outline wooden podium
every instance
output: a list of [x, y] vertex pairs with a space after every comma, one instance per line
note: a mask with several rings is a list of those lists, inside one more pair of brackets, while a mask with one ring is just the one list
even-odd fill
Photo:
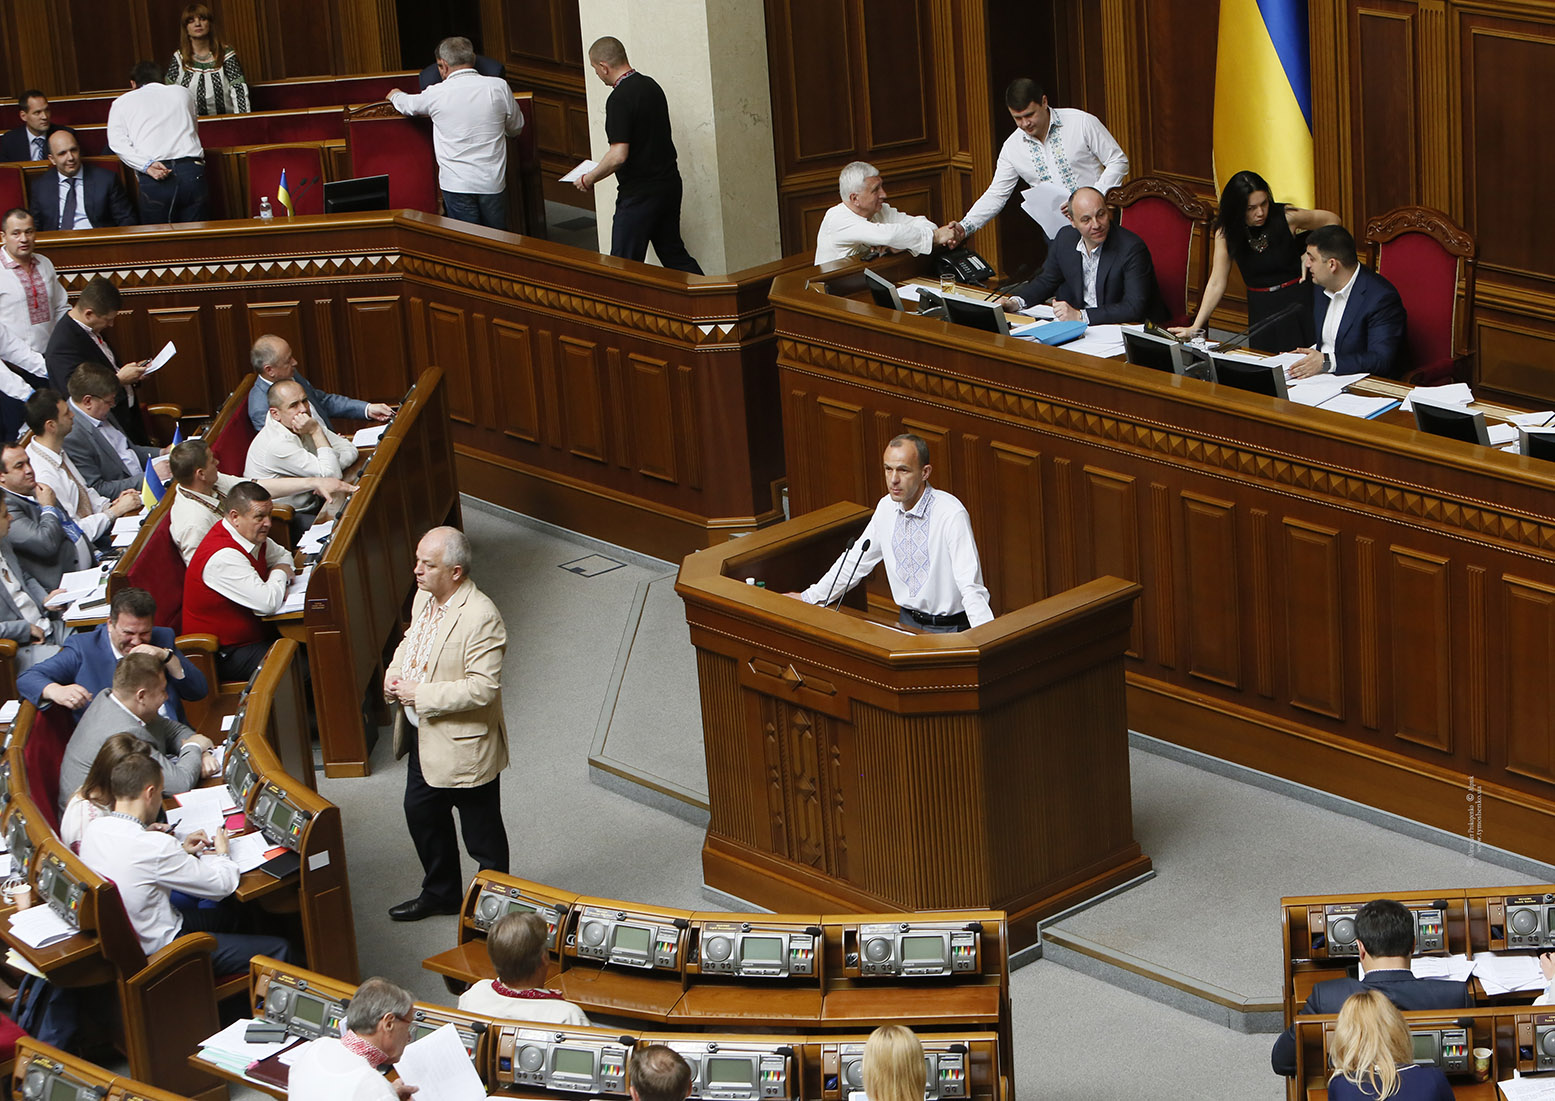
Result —
[[711, 815], [702, 856], [707, 885], [775, 911], [836, 910], [844, 912], [981, 908], [1008, 912], [1011, 951], [1036, 942], [1036, 921], [1151, 870], [1133, 837], [1123, 665], [1139, 585], [1105, 576], [957, 635], [908, 634], [894, 629], [895, 609], [871, 619], [860, 584], [841, 611], [809, 606], [787, 596], [817, 579], [868, 519], [871, 509], [843, 502], [686, 557], [677, 580], [697, 654]]

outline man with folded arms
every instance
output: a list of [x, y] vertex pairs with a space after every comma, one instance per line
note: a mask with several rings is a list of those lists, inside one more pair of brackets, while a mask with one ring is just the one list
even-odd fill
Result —
[[[220, 472], [218, 457], [203, 440], [189, 440], [175, 446], [170, 453], [170, 474], [175, 484], [175, 498], [169, 518], [171, 535], [187, 565], [205, 535], [225, 515], [224, 497], [244, 479]], [[258, 484], [274, 495], [311, 492], [327, 498], [339, 494], [348, 495], [356, 492], [357, 485], [335, 478], [277, 478], [257, 479]]]
[[6, 443], [0, 449], [0, 487], [11, 526], [8, 542], [26, 571], [48, 590], [57, 589], [64, 573], [90, 567], [96, 560], [96, 550], [70, 517], [59, 508], [53, 489], [37, 481], [28, 451], [20, 443]]
[[277, 631], [261, 618], [279, 611], [295, 569], [289, 552], [268, 538], [271, 525], [272, 500], [267, 490], [252, 481], [239, 482], [225, 498], [225, 518], [211, 527], [190, 561], [184, 579], [183, 631], [212, 634], [218, 639], [217, 670], [222, 680], [247, 680], [260, 665]]
[[114, 672], [121, 659], [134, 653], [154, 656], [164, 667], [167, 697], [160, 710], [163, 717], [181, 724], [185, 719], [181, 701], [203, 699], [209, 690], [205, 677], [177, 648], [171, 628], [155, 626], [156, 602], [150, 593], [134, 586], [121, 589], [111, 600], [107, 622], [91, 631], [71, 633], [57, 655], [35, 665], [18, 678], [18, 693], [41, 709], [57, 705], [78, 713], [87, 708], [98, 694], [112, 685]]
[[81, 785], [104, 742], [113, 734], [127, 732], [147, 743], [161, 772], [159, 778], [169, 794], [177, 794], [194, 788], [204, 776], [216, 775], [217, 769], [211, 741], [185, 724], [165, 717], [161, 711], [167, 700], [167, 663], [157, 654], [140, 652], [127, 654], [114, 668], [111, 687], [100, 691], [75, 726], [61, 763], [58, 811], [62, 813], [71, 796]]
[[1041, 272], [1033, 280], [1019, 286], [999, 302], [1007, 309], [1020, 310], [1051, 299], [1056, 320], [1080, 320], [1093, 324], [1165, 321], [1168, 315], [1156, 282], [1151, 256], [1143, 240], [1127, 229], [1112, 224], [1111, 213], [1100, 190], [1083, 186], [1072, 193], [1069, 204], [1071, 225], [1061, 230], [1054, 239]]
[[936, 246], [950, 244], [956, 232], [951, 226], [937, 227], [929, 218], [904, 214], [883, 201], [887, 198], [879, 172], [868, 162], [856, 161], [847, 165], [839, 175], [840, 202], [827, 211], [818, 233], [815, 264], [853, 257], [869, 257], [888, 251], [908, 251], [915, 255], [927, 254]]
[[[343, 479], [345, 471], [358, 460], [359, 452], [353, 444], [324, 426], [314, 415], [303, 387], [293, 379], [272, 385], [268, 395], [269, 419], [249, 446], [245, 474], [248, 479], [279, 478]], [[293, 532], [298, 535], [307, 530], [325, 504], [325, 498], [309, 489], [278, 500], [294, 509]]]
[[94, 543], [111, 539], [112, 525], [117, 518], [140, 512], [144, 505], [136, 488], [126, 488], [110, 501], [89, 485], [64, 449], [64, 442], [74, 425], [74, 412], [70, 403], [53, 389], [38, 391], [27, 403], [27, 421], [34, 434], [27, 451], [39, 483], [48, 485], [55, 495], [60, 509], [77, 526], [88, 541]]
[[347, 1007], [344, 1030], [338, 1038], [325, 1035], [302, 1046], [290, 1067], [287, 1098], [291, 1101], [405, 1101], [417, 1090], [402, 1082], [389, 1082], [382, 1073], [401, 1057], [410, 1040], [414, 998], [409, 992], [381, 977], [370, 978], [358, 986]]

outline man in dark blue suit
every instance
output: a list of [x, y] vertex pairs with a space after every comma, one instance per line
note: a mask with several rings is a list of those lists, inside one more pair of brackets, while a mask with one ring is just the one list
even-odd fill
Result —
[[0, 162], [40, 161], [47, 157], [47, 137], [56, 128], [51, 125], [51, 111], [49, 102], [44, 92], [30, 88], [18, 97], [19, 117], [23, 124], [0, 135]]
[[1406, 312], [1398, 292], [1385, 278], [1360, 265], [1353, 236], [1340, 225], [1322, 226], [1308, 234], [1304, 262], [1313, 282], [1314, 320], [1319, 339], [1317, 348], [1297, 349], [1306, 355], [1288, 369], [1291, 377], [1300, 378], [1327, 371], [1339, 374], [1371, 374], [1397, 378], [1408, 368], [1405, 339]]
[[[1318, 983], [1298, 1013], [1303, 1014], [1337, 1014], [1349, 996], [1365, 989], [1377, 989], [1402, 1010], [1472, 1009], [1473, 998], [1465, 982], [1415, 978], [1409, 967], [1415, 944], [1417, 924], [1413, 913], [1400, 902], [1385, 899], [1371, 901], [1361, 908], [1354, 919], [1363, 979], [1338, 978]], [[1271, 1053], [1271, 1064], [1276, 1073], [1287, 1076], [1296, 1074], [1294, 1026], [1279, 1035]]]
[[1016, 288], [1000, 303], [1016, 311], [1052, 298], [1055, 317], [1059, 320], [1084, 320], [1091, 324], [1166, 321], [1167, 311], [1158, 288], [1148, 247], [1139, 236], [1120, 226], [1114, 226], [1103, 194], [1095, 188], [1083, 187], [1072, 192], [1069, 204], [1071, 225], [1060, 230], [1049, 249], [1043, 268], [1034, 279]]
[[205, 676], [177, 650], [172, 630], [155, 626], [156, 602], [144, 589], [130, 587], [120, 590], [111, 603], [108, 621], [91, 632], [71, 634], [57, 654], [32, 666], [18, 678], [18, 694], [41, 708], [56, 705], [81, 713], [102, 690], [112, 686], [114, 670], [120, 658], [131, 653], [149, 653], [163, 664], [167, 683], [167, 700], [162, 713], [172, 721], [185, 722], [182, 701], [202, 699], [209, 691]]
[[[59, 128], [48, 137], [50, 170], [33, 179], [30, 188], [30, 206], [38, 231], [72, 230], [134, 225], [136, 221], [134, 210], [117, 172], [95, 165], [83, 164], [76, 134], [68, 128]], [[69, 213], [68, 225], [63, 217], [62, 213]]]

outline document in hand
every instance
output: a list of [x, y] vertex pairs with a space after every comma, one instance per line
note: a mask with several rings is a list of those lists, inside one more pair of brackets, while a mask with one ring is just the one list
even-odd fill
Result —
[[173, 356], [177, 352], [173, 341], [168, 341], [160, 351], [147, 364], [143, 377], [147, 376], [161, 369]]
[[1064, 188], [1051, 182], [1043, 181], [1022, 192], [1022, 209], [1040, 225], [1049, 238], [1055, 237], [1059, 231], [1071, 223], [1063, 210], [1064, 205], [1068, 202], [1069, 194]]
[[446, 1024], [429, 1034], [407, 1045], [395, 1068], [402, 1082], [417, 1087], [416, 1101], [484, 1101], [487, 1093], [453, 1024]]
[[560, 182], [569, 183], [574, 183], [587, 173], [597, 166], [597, 162], [591, 159], [586, 159], [560, 178]]

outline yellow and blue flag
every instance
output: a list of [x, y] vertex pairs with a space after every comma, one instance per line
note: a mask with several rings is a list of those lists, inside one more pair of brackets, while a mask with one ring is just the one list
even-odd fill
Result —
[[1268, 179], [1278, 201], [1309, 208], [1315, 204], [1308, 15], [1308, 0], [1221, 0], [1216, 68], [1213, 151], [1217, 191], [1238, 171], [1251, 170]]
[[286, 169], [282, 168], [277, 193], [277, 198], [280, 204], [286, 209], [288, 217], [293, 216], [295, 212], [293, 206], [287, 185]]
[[148, 458], [145, 465], [141, 499], [148, 510], [153, 509], [165, 495], [165, 485], [154, 469], [153, 459]]

